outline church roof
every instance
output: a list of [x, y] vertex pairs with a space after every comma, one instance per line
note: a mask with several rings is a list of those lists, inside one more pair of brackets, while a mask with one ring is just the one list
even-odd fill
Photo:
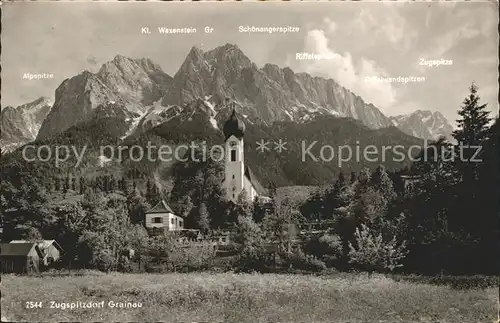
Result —
[[163, 200], [158, 203], [152, 208], [145, 213], [173, 213], [172, 209], [169, 206], [164, 200]]
[[223, 131], [226, 140], [233, 135], [240, 139], [243, 137], [245, 130], [245, 125], [242, 120], [241, 120], [236, 116], [236, 112], [234, 108], [233, 109], [232, 113], [229, 118], [225, 123], [223, 127]]
[[266, 189], [262, 186], [255, 176], [253, 172], [251, 170], [246, 164], [245, 167], [245, 178], [246, 176], [256, 191], [258, 195], [266, 195], [267, 193]]

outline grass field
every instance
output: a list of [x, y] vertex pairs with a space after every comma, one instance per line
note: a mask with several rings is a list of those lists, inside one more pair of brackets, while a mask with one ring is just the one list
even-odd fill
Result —
[[[228, 273], [214, 274], [204, 273], [182, 274], [109, 274], [90, 272], [83, 276], [31, 277], [2, 275], [1, 292], [2, 320], [15, 321], [103, 321], [224, 322], [429, 322], [494, 322], [497, 318], [498, 288], [460, 290], [449, 287], [390, 280], [382, 276], [368, 277], [362, 274], [344, 274], [336, 276], [320, 277], [304, 275], [253, 274], [234, 274]], [[50, 309], [50, 301], [61, 302], [104, 302], [104, 308]], [[109, 301], [142, 303], [142, 308], [111, 308], [107, 306]], [[42, 302], [42, 308], [26, 309], [27, 301]]]

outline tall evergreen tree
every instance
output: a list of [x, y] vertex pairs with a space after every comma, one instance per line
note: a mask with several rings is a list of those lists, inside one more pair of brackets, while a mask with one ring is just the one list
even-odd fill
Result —
[[64, 179], [63, 188], [63, 192], [65, 193], [69, 190], [70, 186], [70, 179], [69, 175], [65, 175], [67, 176]]
[[79, 195], [84, 194], [86, 187], [85, 178], [82, 176], [80, 176], [79, 181]]
[[124, 178], [126, 177], [120, 177], [122, 178], [118, 180], [118, 189], [124, 193], [126, 195], [130, 194], [129, 193], [129, 192], [126, 179]]
[[110, 191], [109, 180], [109, 175], [104, 175], [102, 179], [103, 179], [102, 184], [102, 189], [104, 192], [108, 192]]
[[153, 204], [151, 200], [152, 199], [153, 191], [153, 186], [149, 178], [146, 183], [146, 191], [145, 196], [149, 203]]
[[386, 170], [384, 166], [380, 165], [375, 171], [372, 175], [371, 180], [371, 185], [376, 189], [380, 191], [387, 202], [392, 202], [393, 199], [396, 198], [396, 194], [394, 188], [393, 182]]
[[[453, 137], [458, 141], [457, 152], [458, 158], [455, 159], [455, 164], [464, 186], [471, 188], [474, 182], [478, 177], [478, 166], [481, 160], [482, 150], [477, 154], [478, 150], [483, 144], [488, 137], [489, 129], [488, 125], [491, 120], [489, 116], [489, 111], [486, 110], [487, 104], [479, 104], [480, 97], [477, 93], [477, 86], [473, 83], [470, 88], [470, 95], [464, 100], [461, 108], [458, 112], [460, 119], [457, 120], [457, 129], [453, 133]], [[469, 191], [474, 195], [474, 191]]]
[[469, 231], [478, 226], [476, 221], [472, 220], [472, 215], [480, 208], [477, 186], [479, 179], [479, 171], [484, 152], [484, 145], [490, 133], [490, 129], [488, 125], [491, 120], [489, 113], [486, 109], [487, 104], [479, 104], [480, 97], [477, 93], [477, 87], [473, 83], [470, 88], [470, 94], [464, 101], [461, 110], [458, 112], [461, 118], [457, 122], [457, 130], [454, 131], [453, 136], [458, 142], [458, 149], [464, 151], [455, 160], [456, 173], [459, 181], [457, 188], [458, 189], [455, 213], [453, 219], [457, 226], [463, 230]]
[[488, 136], [488, 125], [492, 119], [489, 116], [489, 111], [486, 110], [487, 104], [479, 104], [480, 97], [477, 93], [478, 89], [474, 83], [469, 87], [470, 95], [464, 99], [462, 107], [458, 112], [460, 119], [457, 120], [457, 130], [453, 131], [453, 136], [459, 144], [462, 143], [466, 145], [481, 145]]
[[73, 177], [71, 179], [71, 188], [75, 193], [76, 191], [76, 179], [77, 178]]
[[145, 198], [140, 195], [137, 191], [131, 191], [129, 195], [127, 195], [127, 206], [129, 218], [132, 224], [140, 224], [144, 223], [145, 218], [145, 214], [152, 206], [147, 202]]
[[60, 177], [56, 175], [54, 178], [55, 186], [55, 188], [54, 188], [56, 192], [60, 191], [61, 189], [61, 179]]
[[350, 182], [351, 184], [355, 182], [357, 179], [356, 173], [353, 171], [352, 173], [351, 171], [350, 178]]
[[326, 199], [327, 206], [326, 204], [325, 208], [329, 210], [329, 217], [333, 217], [333, 210], [337, 208], [338, 206], [342, 204], [342, 200], [341, 196], [342, 192], [346, 187], [346, 181], [343, 173], [341, 172], [338, 177], [329, 193], [329, 194]]
[[276, 195], [277, 187], [274, 181], [271, 180], [269, 183], [268, 192], [270, 197], [272, 198]]

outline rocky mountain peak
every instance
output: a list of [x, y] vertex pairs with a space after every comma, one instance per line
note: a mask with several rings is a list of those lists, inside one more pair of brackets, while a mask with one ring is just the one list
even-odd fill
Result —
[[33, 101], [19, 106], [15, 108], [9, 106], [1, 110], [1, 125], [2, 135], [0, 139], [0, 148], [4, 151], [11, 151], [22, 145], [35, 139], [44, 120], [52, 107], [52, 100], [47, 97], [41, 97]]
[[408, 114], [395, 116], [390, 118], [393, 124], [399, 128], [399, 129], [408, 134], [416, 137], [428, 140], [435, 140], [442, 136], [448, 139], [451, 139], [451, 135], [453, 128], [443, 114], [438, 111], [433, 112], [429, 110], [420, 110], [420, 109]]
[[193, 46], [189, 52], [186, 59], [187, 61], [189, 58], [196, 59], [203, 59], [204, 52], [199, 48], [197, 46]]
[[117, 54], [112, 61], [113, 62], [118, 63], [124, 61], [126, 61], [131, 60], [129, 58], [123, 55], [119, 54]]
[[249, 58], [243, 53], [239, 47], [233, 44], [227, 44], [218, 47], [210, 51], [205, 54], [205, 58], [208, 62], [209, 60], [215, 61], [218, 67], [227, 66], [241, 69], [251, 67], [253, 64]]
[[51, 98], [44, 96], [41, 97], [35, 100], [30, 103], [26, 104], [25, 106], [31, 105], [32, 107], [34, 106], [47, 105], [51, 106], [53, 105], [53, 101]]
[[56, 90], [55, 101], [53, 108], [42, 125], [37, 138], [42, 139], [52, 136], [56, 133], [61, 132], [78, 123], [89, 120], [93, 115], [92, 111], [101, 105], [111, 102], [116, 102], [123, 105], [130, 111], [137, 113], [142, 113], [146, 107], [164, 96], [172, 81], [171, 77], [164, 73], [159, 66], [148, 59], [133, 59], [117, 54], [112, 60], [103, 64], [98, 73], [94, 74], [88, 71], [84, 71], [75, 77], [64, 80]]

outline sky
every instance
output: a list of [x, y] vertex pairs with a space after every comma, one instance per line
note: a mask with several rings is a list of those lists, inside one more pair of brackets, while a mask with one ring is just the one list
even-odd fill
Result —
[[[102, 64], [119, 54], [133, 58], [149, 58], [160, 65], [164, 71], [174, 76], [192, 46], [207, 50], [229, 43], [235, 44], [259, 67], [271, 63], [316, 76], [331, 78], [376, 106], [388, 116], [410, 113], [418, 109], [442, 112], [452, 124], [472, 82], [478, 84], [480, 96], [494, 114], [498, 115], [498, 5], [490, 2], [346, 2], [253, 2], [249, 3], [239, 2], [176, 3], [172, 2], [15, 2], [2, 4], [2, 86], [1, 93], [2, 107], [20, 105], [44, 96], [54, 98], [56, 89], [62, 81], [86, 70], [97, 72]], [[299, 32], [283, 34], [240, 33], [238, 26], [299, 26]], [[395, 77], [425, 77], [425, 81], [417, 83], [371, 83], [364, 80], [372, 76]], [[157, 27], [177, 28], [192, 27], [197, 28], [197, 33], [168, 35], [157, 33]], [[296, 53], [326, 54], [331, 59], [317, 60], [296, 60]], [[46, 73], [55, 75], [52, 79], [34, 80], [23, 79], [24, 73]], [[450, 60], [452, 65], [420, 66], [420, 60]], [[149, 27], [151, 34], [141, 34], [141, 27]], [[206, 26], [213, 28], [211, 33], [203, 32]]]

